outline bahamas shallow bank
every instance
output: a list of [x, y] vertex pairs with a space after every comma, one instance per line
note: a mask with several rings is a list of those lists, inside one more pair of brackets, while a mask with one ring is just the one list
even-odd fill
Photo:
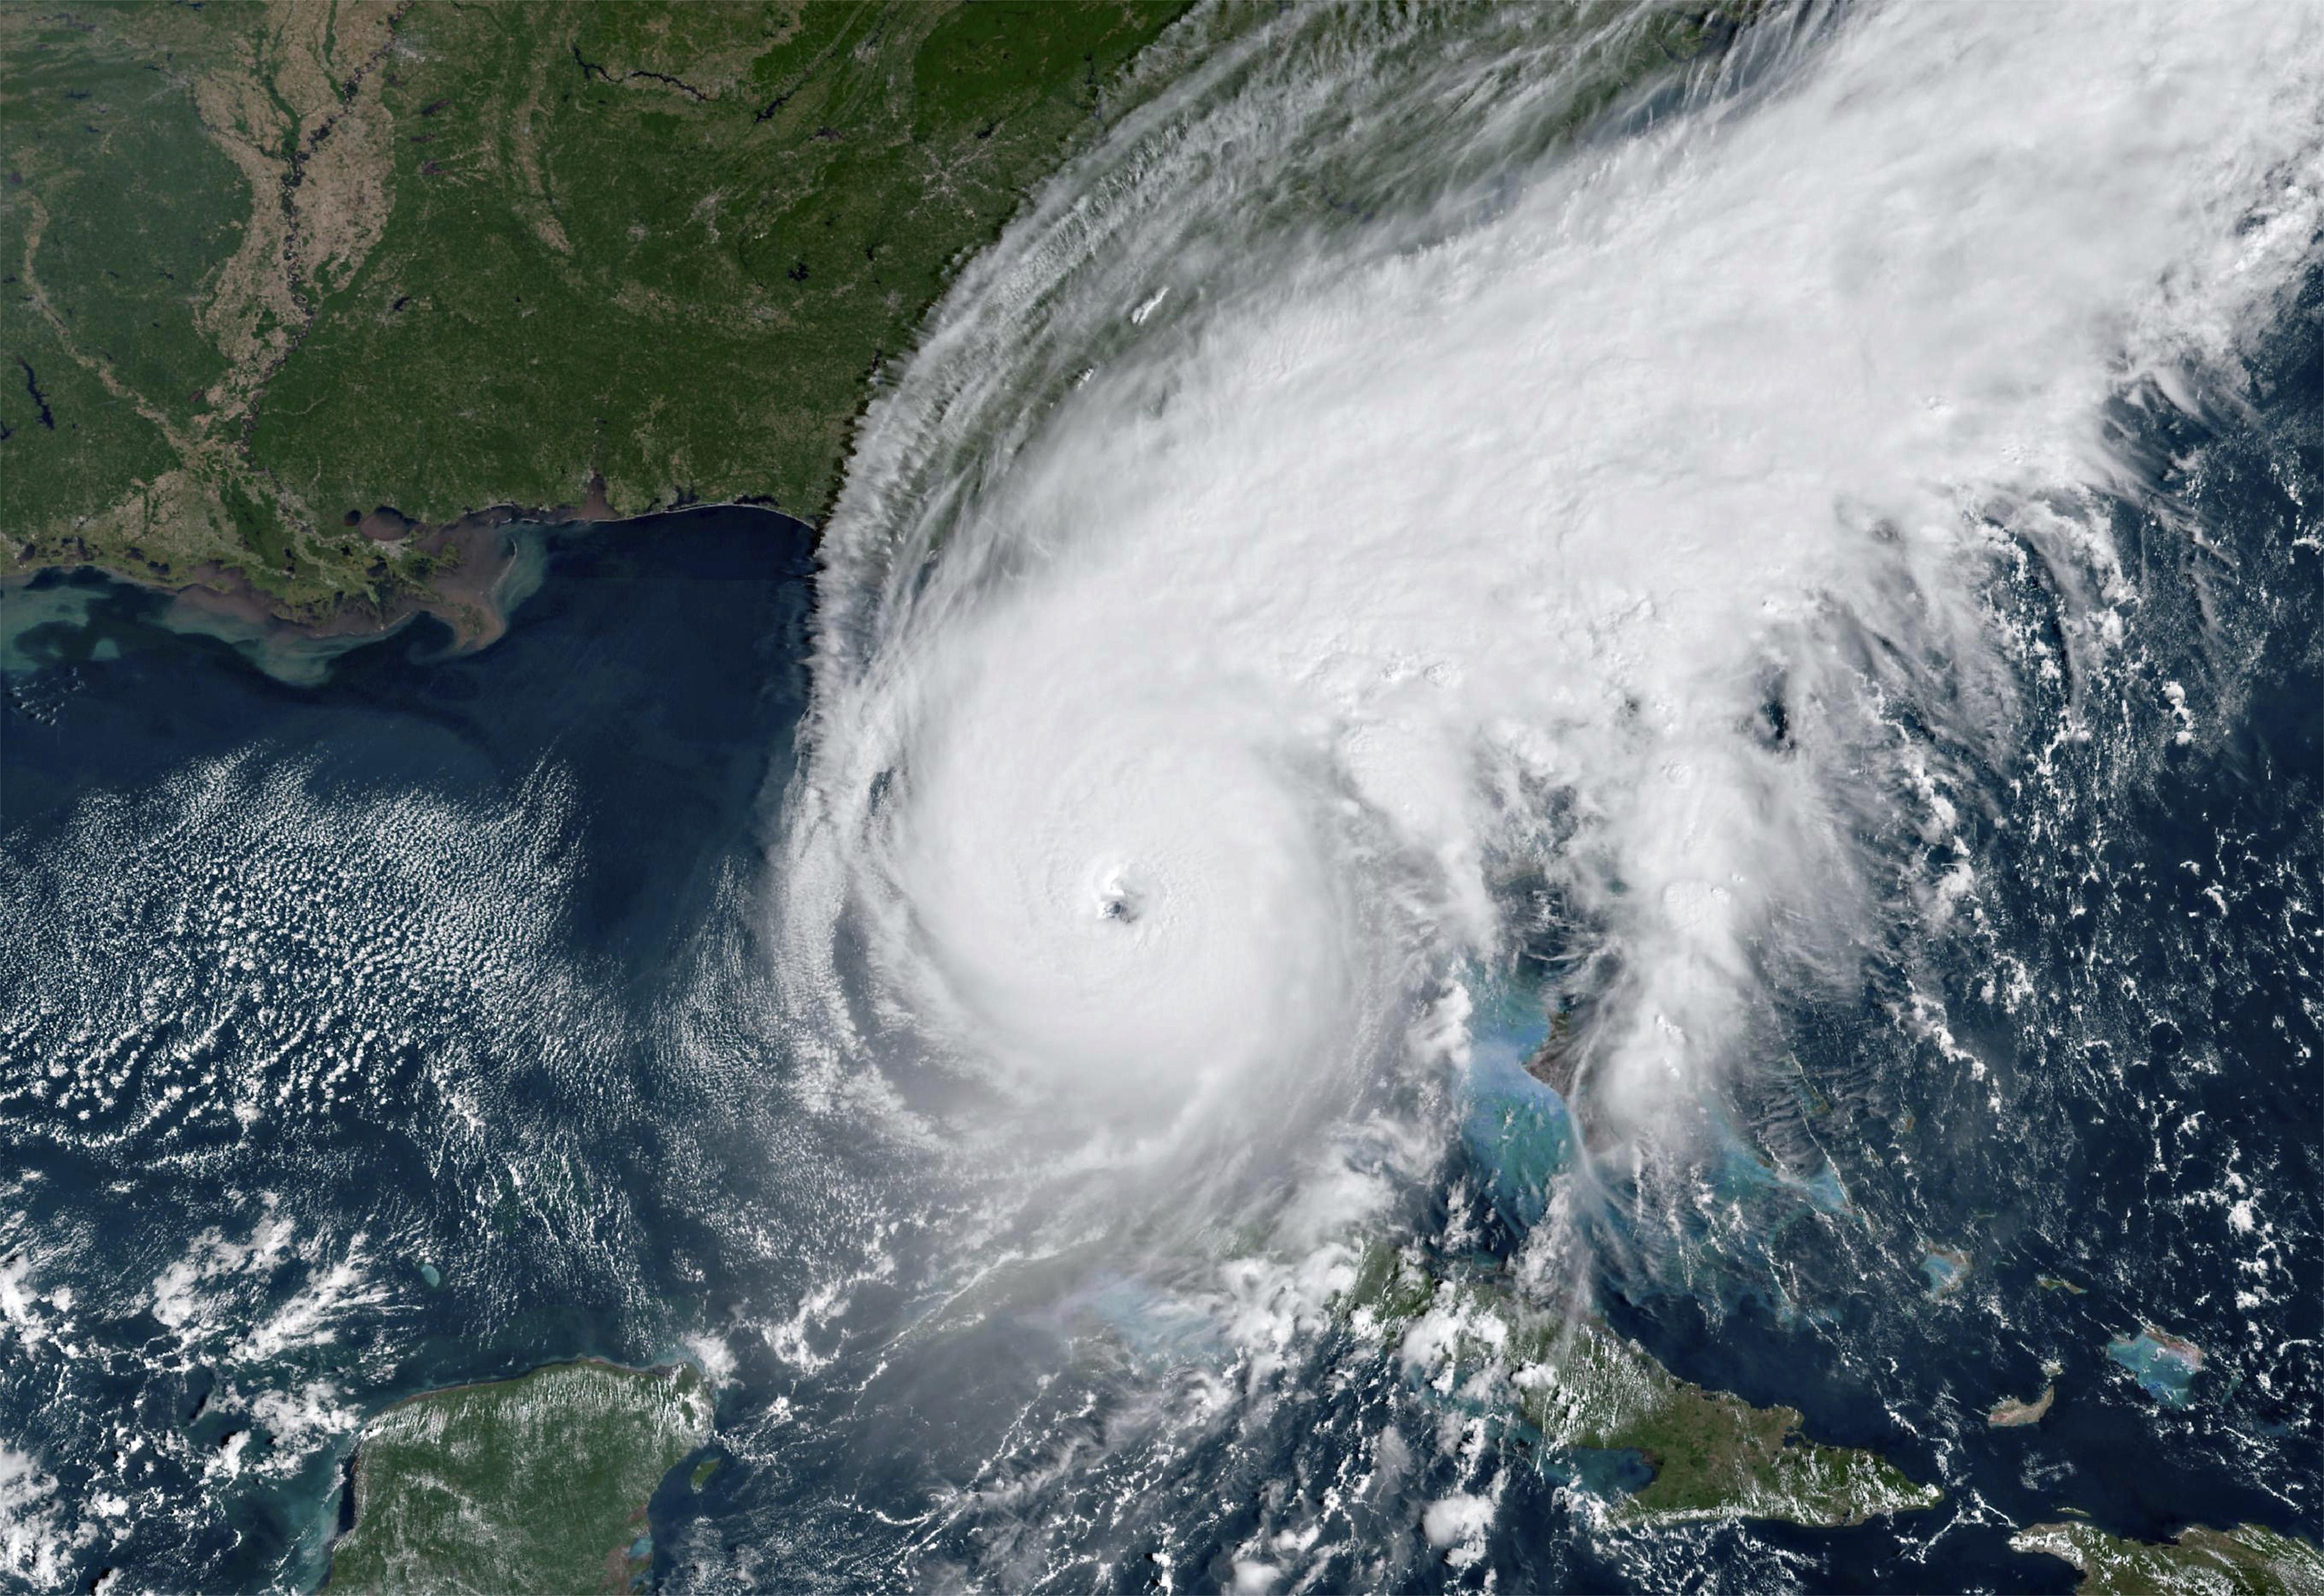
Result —
[[[1196, 9], [1138, 57], [1139, 92], [953, 280], [910, 354], [884, 364], [828, 525], [750, 526], [734, 512], [542, 541], [501, 642], [447, 657], [436, 624], [333, 655], [307, 687], [261, 677], [116, 583], [55, 580], [9, 653], [1, 781], [0, 1126], [24, 1162], [0, 1210], [0, 1487], [20, 1568], [167, 1587], [312, 1583], [332, 1557], [350, 1448], [401, 1519], [393, 1562], [424, 1581], [455, 1469], [426, 1429], [514, 1448], [491, 1494], [521, 1505], [557, 1426], [507, 1380], [587, 1356], [699, 1374], [589, 1379], [642, 1424], [554, 1552], [669, 1589], [2070, 1591], [2080, 1579], [2303, 1578], [2324, 1526], [2313, 1282], [2324, 1270], [2324, 22], [2295, 10], [2094, 8], [1762, 5], [1718, 27], [1654, 5]], [[466, 1557], [517, 1545], [466, 1521]]]
[[[1195, 66], [1062, 176], [950, 292], [915, 358], [870, 411], [825, 547], [810, 760], [789, 807], [771, 930], [815, 1099], [892, 1118], [899, 1143], [957, 1182], [971, 1299], [1109, 1300], [1129, 1339], [1216, 1340], [1234, 1376], [1169, 1375], [1167, 1353], [1066, 1384], [1119, 1418], [1074, 1424], [1065, 1395], [1027, 1396], [1003, 1453], [930, 1508], [929, 1555], [1063, 1578], [1091, 1545], [1194, 1546], [1254, 1581], [1400, 1577], [1356, 1495], [1405, 1462], [1348, 1409], [1311, 1450], [1275, 1426], [1353, 1369], [1333, 1312], [1371, 1240], [1495, 1256], [1537, 1304], [1691, 1290], [1708, 1322], [1885, 1319], [1868, 1288], [1998, 1315], [2055, 1307], [1994, 1259], [2041, 1228], [1993, 1222], [2008, 1165], [2032, 1142], [2103, 1141], [2110, 1063], [2163, 1023], [2106, 964], [2133, 956], [2145, 863], [2074, 866], [2126, 884], [2119, 941], [2078, 953], [2064, 862], [2116, 846], [2107, 823], [2204, 724], [2178, 660], [2227, 676], [2203, 547], [2234, 525], [2246, 637], [2276, 636], [2305, 549], [2297, 493], [2230, 506], [2196, 438], [2270, 392], [2293, 414], [2319, 227], [2324, 32], [2311, 16], [2236, 8], [2199, 29], [2165, 6], [1846, 9], [1776, 13], [1561, 141], [1648, 34], [1650, 7], [1296, 12]], [[1493, 1200], [1470, 1131], [1484, 1051], [1514, 1047], [1554, 1084], [1573, 1139], [1527, 1214]], [[1540, 1368], [1462, 1361], [1452, 1338], [1389, 1340], [1382, 1357], [1475, 1405], [1443, 1421], [1435, 1486], [1491, 1505], [1519, 1488], [1497, 1414]], [[1212, 1448], [1313, 1481], [1231, 1527], [1197, 1508]], [[2252, 1259], [2237, 1337], [2285, 1383], [2292, 1280], [2282, 1251]], [[1471, 1564], [1520, 1557], [1526, 1534], [1489, 1506], [1452, 1516]], [[2273, 1119], [2249, 1144], [2280, 1204], [2301, 1153]], [[1894, 1358], [1916, 1337], [1889, 1320], [1851, 1355]], [[1170, 1483], [1119, 1509], [1090, 1505], [1134, 1481]], [[2231, 1187], [2203, 1188], [2226, 1255]]]

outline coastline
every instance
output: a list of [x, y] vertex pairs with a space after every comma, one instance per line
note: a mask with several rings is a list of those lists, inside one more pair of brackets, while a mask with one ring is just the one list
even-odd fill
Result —
[[170, 598], [165, 623], [174, 630], [208, 633], [235, 643], [274, 676], [296, 683], [319, 679], [310, 669], [272, 663], [324, 645], [324, 657], [392, 635], [423, 615], [439, 621], [452, 634], [447, 656], [473, 654], [505, 636], [512, 609], [532, 592], [539, 577], [514, 528], [552, 534], [577, 529], [613, 530], [678, 514], [724, 509], [748, 510], [798, 521], [756, 494], [726, 501], [688, 501], [624, 516], [612, 510], [602, 478], [594, 478], [582, 502], [541, 508], [503, 503], [444, 522], [419, 523], [384, 504], [360, 518], [357, 529], [384, 552], [415, 552], [443, 562], [422, 585], [387, 595], [374, 605], [345, 597], [320, 614], [287, 608], [237, 571], [208, 563], [168, 577], [95, 560], [53, 562], [0, 573], [0, 602], [52, 579], [86, 572]]
[[662, 1482], [715, 1433], [715, 1407], [705, 1371], [689, 1361], [638, 1368], [587, 1356], [545, 1364], [512, 1377], [415, 1392], [365, 1419], [335, 1481], [338, 1490], [322, 1518], [324, 1582], [333, 1589], [403, 1591], [414, 1578], [470, 1589], [567, 1589], [603, 1571], [610, 1585], [628, 1589], [652, 1568], [652, 1501]]

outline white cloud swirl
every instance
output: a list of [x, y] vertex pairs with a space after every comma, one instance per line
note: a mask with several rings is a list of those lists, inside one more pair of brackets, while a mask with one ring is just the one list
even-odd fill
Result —
[[922, 1050], [988, 1071], [1008, 1097], [1150, 1147], [1200, 1123], [1283, 1124], [1296, 1102], [1329, 1102], [1446, 970], [1506, 951], [1516, 878], [1548, 882], [1598, 955], [1584, 1076], [1609, 1125], [1643, 1126], [1748, 1057], [1766, 983], [1843, 969], [1874, 906], [1864, 840], [1886, 827], [1942, 833], [1945, 772], [1895, 724], [1897, 704], [1961, 747], [2006, 737], [2008, 694], [1983, 589], [1999, 560], [2030, 549], [2053, 568], [2076, 647], [2104, 647], [2107, 607], [2129, 599], [2096, 497], [2124, 479], [2101, 426], [2108, 398], [2223, 355], [2310, 248], [2317, 220], [2324, 13], [2164, 5], [1867, 6], [1797, 38], [1749, 40], [1711, 80], [1611, 136], [1543, 154], [1550, 129], [1639, 42], [1640, 14], [1588, 6], [1553, 27], [1528, 5], [1451, 38], [1441, 16], [1295, 15], [1199, 68], [1069, 171], [953, 292], [916, 359], [870, 416], [828, 547], [813, 761], [795, 798], [783, 936], [788, 973], [852, 1048]]

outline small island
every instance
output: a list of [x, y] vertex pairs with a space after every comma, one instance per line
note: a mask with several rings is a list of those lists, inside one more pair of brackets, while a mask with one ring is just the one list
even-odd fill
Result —
[[2157, 1403], [2167, 1407], [2184, 1407], [2193, 1400], [2191, 1383], [2205, 1367], [2205, 1355], [2197, 1344], [2151, 1325], [2143, 1325], [2135, 1334], [2116, 1337], [2106, 1345], [2106, 1356], [2129, 1372], [2139, 1387]]
[[596, 1589], [627, 1590], [650, 1555], [644, 1531], [647, 1501], [661, 1480], [708, 1439], [713, 1403], [702, 1373], [690, 1366], [638, 1370], [586, 1360], [546, 1367], [513, 1379], [456, 1387], [417, 1395], [379, 1414], [361, 1432], [353, 1471], [355, 1524], [334, 1545], [327, 1589], [335, 1595], [458, 1591], [563, 1595]]
[[1997, 1428], [2024, 1427], [2038, 1425], [2052, 1406], [2055, 1397], [2055, 1385], [2044, 1386], [2038, 1398], [2031, 1401], [2006, 1398], [1989, 1410], [1987, 1420], [1988, 1426]]
[[1968, 1254], [1957, 1249], [1942, 1247], [1931, 1247], [1925, 1252], [1919, 1267], [1928, 1282], [1927, 1294], [1932, 1299], [1941, 1300], [1959, 1293], [1966, 1283], [1971, 1269], [1971, 1261]]

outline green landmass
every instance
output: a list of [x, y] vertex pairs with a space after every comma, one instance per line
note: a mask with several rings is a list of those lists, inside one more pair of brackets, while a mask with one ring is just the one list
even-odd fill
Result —
[[1538, 1330], [1524, 1350], [1549, 1378], [1528, 1388], [1522, 1410], [1549, 1434], [1545, 1419], [1563, 1416], [1572, 1426], [1572, 1444], [1596, 1449], [1636, 1451], [1655, 1470], [1651, 1483], [1614, 1505], [1616, 1523], [1648, 1523], [1736, 1517], [1777, 1519], [1813, 1527], [1840, 1526], [1935, 1505], [1942, 1493], [1917, 1483], [1872, 1452], [1809, 1442], [1801, 1432], [1802, 1414], [1786, 1407], [1757, 1407], [1738, 1398], [1683, 1382], [1633, 1344], [1596, 1325]]
[[389, 1408], [367, 1425], [358, 1440], [355, 1472], [355, 1523], [334, 1546], [327, 1589], [336, 1596], [391, 1592], [563, 1596], [601, 1589], [625, 1591], [645, 1564], [632, 1550], [644, 1531], [647, 1502], [660, 1480], [709, 1437], [713, 1407], [702, 1376], [691, 1367], [641, 1370], [589, 1361], [547, 1367], [518, 1379], [427, 1393]]
[[156, 2], [0, 7], [0, 570], [89, 563], [158, 585], [239, 591], [287, 618], [388, 614], [398, 601], [437, 593], [460, 547], [429, 531], [491, 506], [582, 507], [618, 515], [698, 502], [753, 501], [813, 517], [831, 496], [869, 376], [903, 349], [957, 260], [996, 233], [1028, 187], [1102, 118], [1122, 65], [1185, 7], [1183, 0], [821, 0], [470, 4], [452, 0]]
[[2030, 1526], [2011, 1537], [2013, 1549], [2054, 1555], [2081, 1571], [2078, 1596], [2310, 1596], [2324, 1588], [2324, 1551], [2310, 1544], [2250, 1524], [2222, 1531], [2198, 1526], [2186, 1530], [2172, 1543], [2147, 1543], [2114, 1536], [2084, 1523], [2061, 1522]]
[[1442, 1388], [1474, 1401], [1480, 1388], [1529, 1425], [1551, 1452], [1572, 1461], [1587, 1453], [1636, 1453], [1654, 1472], [1650, 1482], [1608, 1502], [1612, 1523], [1640, 1527], [1710, 1518], [1750, 1518], [1829, 1527], [1935, 1505], [1942, 1492], [1916, 1483], [1873, 1452], [1812, 1443], [1801, 1433], [1802, 1414], [1784, 1407], [1760, 1407], [1681, 1379], [1598, 1319], [1531, 1309], [1497, 1280], [1455, 1278], [1384, 1248], [1370, 1249], [1342, 1307], [1359, 1327], [1395, 1336], [1440, 1326], [1452, 1377]]
[[[486, 536], [461, 518], [505, 507], [614, 517], [700, 503], [751, 502], [816, 519], [835, 494], [853, 426], [881, 364], [902, 354], [957, 263], [997, 234], [1033, 183], [1130, 103], [1124, 65], [1185, 10], [1184, 0], [208, 0], [0, 6], [0, 577], [87, 564], [165, 588], [208, 587], [290, 621], [359, 631], [428, 607], [475, 639], [496, 631]], [[1769, 0], [1673, 1], [1639, 22], [1626, 6], [1595, 0], [1543, 20], [1582, 42], [1622, 20], [1619, 43], [1540, 137], [1562, 140], [1641, 81], [1718, 48]], [[1203, 25], [1213, 43], [1264, 22], [1274, 6], [1231, 0]]]
[[2052, 1385], [2044, 1387], [2037, 1398], [2031, 1401], [2006, 1398], [1988, 1410], [1987, 1424], [1992, 1427], [2024, 1427], [2038, 1425], [2052, 1406], [2055, 1398], [2055, 1387]]

